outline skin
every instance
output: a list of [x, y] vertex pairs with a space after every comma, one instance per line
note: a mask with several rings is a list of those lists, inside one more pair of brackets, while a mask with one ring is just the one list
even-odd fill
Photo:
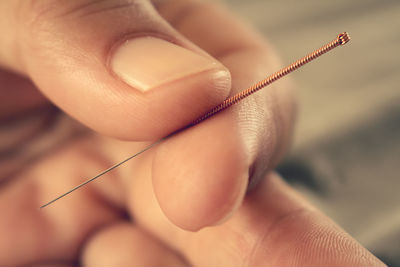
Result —
[[[10, 151], [40, 143], [38, 136], [58, 140], [60, 132], [42, 125], [68, 126], [72, 131], [53, 146], [49, 146], [28, 162], [11, 153], [5, 160], [9, 169], [2, 168], [0, 190], [0, 262], [2, 266], [168, 266], [384, 266], [382, 263], [328, 218], [314, 208], [271, 171], [279, 160], [288, 145], [293, 126], [295, 106], [290, 83], [281, 81], [247, 99], [234, 107], [176, 135], [95, 183], [43, 210], [37, 209], [40, 205], [92, 175], [140, 149], [148, 142], [182, 127], [230, 95], [246, 87], [279, 68], [279, 62], [272, 48], [259, 36], [222, 7], [214, 4], [190, 1], [154, 1], [154, 8], [147, 1], [21, 1], [7, 0], [0, 3], [2, 36], [0, 40], [1, 90], [0, 120], [5, 137], [0, 139], [2, 147], [10, 146]], [[217, 83], [207, 85], [207, 72], [165, 86], [147, 94], [139, 93], [109, 74], [107, 62], [115, 42], [122, 36], [146, 32], [149, 28], [185, 47], [218, 59], [231, 72], [231, 85], [219, 88]], [[53, 104], [95, 131], [65, 119], [66, 115], [60, 112], [56, 117]], [[24, 142], [7, 142], [16, 137], [18, 132]], [[176, 103], [185, 102], [185, 109], [177, 110]], [[7, 129], [12, 129], [14, 134], [7, 135]]]

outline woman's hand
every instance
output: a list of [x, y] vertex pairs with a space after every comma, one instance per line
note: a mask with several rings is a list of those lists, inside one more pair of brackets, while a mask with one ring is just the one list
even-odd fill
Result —
[[[4, 171], [0, 194], [0, 266], [72, 266], [78, 262], [86, 266], [381, 266], [379, 261], [333, 223], [308, 204], [274, 174], [270, 173], [284, 152], [290, 138], [294, 117], [294, 102], [290, 86], [283, 80], [248, 98], [237, 105], [195, 126], [177, 134], [101, 180], [42, 210], [37, 209], [40, 205], [145, 146], [147, 142], [164, 136], [186, 125], [231, 95], [263, 78], [280, 67], [273, 50], [256, 34], [219, 6], [209, 3], [179, 0], [149, 2], [144, 0], [87, 1], [19, 1], [7, 0], [1, 2], [0, 64], [3, 65], [0, 116], [6, 132], [11, 122], [17, 132], [27, 133], [24, 126], [14, 122], [35, 118], [35, 111], [40, 110], [38, 117], [53, 117], [54, 110], [48, 101], [100, 134], [90, 132], [69, 138], [23, 166], [16, 172]], [[27, 126], [33, 133], [7, 151], [17, 151], [19, 146], [35, 146], [38, 134], [49, 135], [46, 140], [65, 134], [65, 130], [51, 131], [47, 128], [36, 129], [34, 124]], [[3, 162], [18, 161], [18, 153], [4, 153]], [[254, 189], [244, 197], [250, 182]]]

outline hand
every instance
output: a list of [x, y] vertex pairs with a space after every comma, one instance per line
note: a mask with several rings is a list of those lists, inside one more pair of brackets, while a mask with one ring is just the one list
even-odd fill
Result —
[[[154, 7], [145, 0], [97, 1], [19, 1], [7, 0], [1, 2], [0, 64], [4, 67], [1, 77], [1, 118], [5, 131], [17, 131], [30, 141], [19, 142], [3, 160], [21, 167], [18, 156], [31, 150], [17, 147], [34, 147], [42, 135], [46, 141], [62, 136], [64, 141], [48, 148], [45, 154], [30, 160], [16, 173], [4, 168], [0, 196], [0, 266], [72, 266], [77, 263], [88, 266], [382, 266], [378, 260], [332, 222], [316, 210], [271, 172], [287, 146], [293, 124], [294, 104], [290, 87], [285, 81], [278, 82], [222, 113], [176, 135], [98, 181], [42, 210], [37, 208], [56, 195], [139, 150], [147, 141], [156, 139], [184, 126], [232, 94], [258, 81], [279, 68], [279, 63], [272, 49], [256, 34], [220, 7], [209, 3], [179, 0], [154, 2]], [[78, 135], [65, 136], [65, 128], [37, 128], [37, 120], [54, 118], [55, 112], [47, 99], [78, 120], [100, 134], [95, 134], [85, 130]], [[245, 197], [250, 180], [253, 188]], [[60, 116], [61, 121], [75, 129]], [[61, 125], [53, 120], [51, 125]]]

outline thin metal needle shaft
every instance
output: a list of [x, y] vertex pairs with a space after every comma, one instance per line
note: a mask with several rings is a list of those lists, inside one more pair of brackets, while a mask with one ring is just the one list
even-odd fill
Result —
[[[230, 97], [214, 108], [184, 128], [184, 129], [196, 124], [235, 104], [245, 98], [270, 84], [275, 81], [283, 77], [304, 65], [324, 54], [336, 47], [346, 44], [351, 39], [347, 32], [345, 32], [338, 35], [336, 39], [298, 60], [288, 66], [269, 76], [263, 80], [244, 90]], [[43, 208], [62, 198], [83, 186], [89, 183], [112, 170], [150, 149], [170, 136], [174, 134], [174, 132], [166, 137], [162, 138], [146, 147], [137, 153], [111, 167], [91, 178], [51, 201], [39, 207]]]
[[41, 206], [40, 208], [43, 208], [66, 196], [74, 191], [87, 184], [102, 176], [103, 175], [116, 168], [130, 160], [143, 153], [159, 143], [165, 139], [166, 138], [162, 138], [147, 146], [140, 151], [120, 162], [114, 165], [100, 173], [75, 187], [70, 190], [47, 203]]

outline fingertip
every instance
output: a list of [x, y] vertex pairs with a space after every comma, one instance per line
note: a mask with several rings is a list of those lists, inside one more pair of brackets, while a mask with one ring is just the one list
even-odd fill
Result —
[[[151, 235], [136, 226], [127, 223], [119, 222], [107, 226], [93, 234], [84, 246], [81, 260], [84, 266], [94, 266], [98, 267], [107, 266], [169, 266], [182, 267], [187, 265], [178, 253], [168, 247]], [[112, 248], [110, 251], [110, 244], [112, 244]]]
[[[241, 138], [229, 119], [223, 118], [226, 116], [219, 116], [175, 136], [165, 142], [157, 149], [153, 164], [153, 185], [155, 193], [161, 208], [167, 217], [175, 224], [181, 228], [191, 231], [197, 231], [205, 227], [218, 224], [227, 219], [239, 205], [242, 201], [247, 187], [248, 177], [248, 165], [245, 147], [241, 143]], [[231, 129], [228, 133], [226, 129]]]

